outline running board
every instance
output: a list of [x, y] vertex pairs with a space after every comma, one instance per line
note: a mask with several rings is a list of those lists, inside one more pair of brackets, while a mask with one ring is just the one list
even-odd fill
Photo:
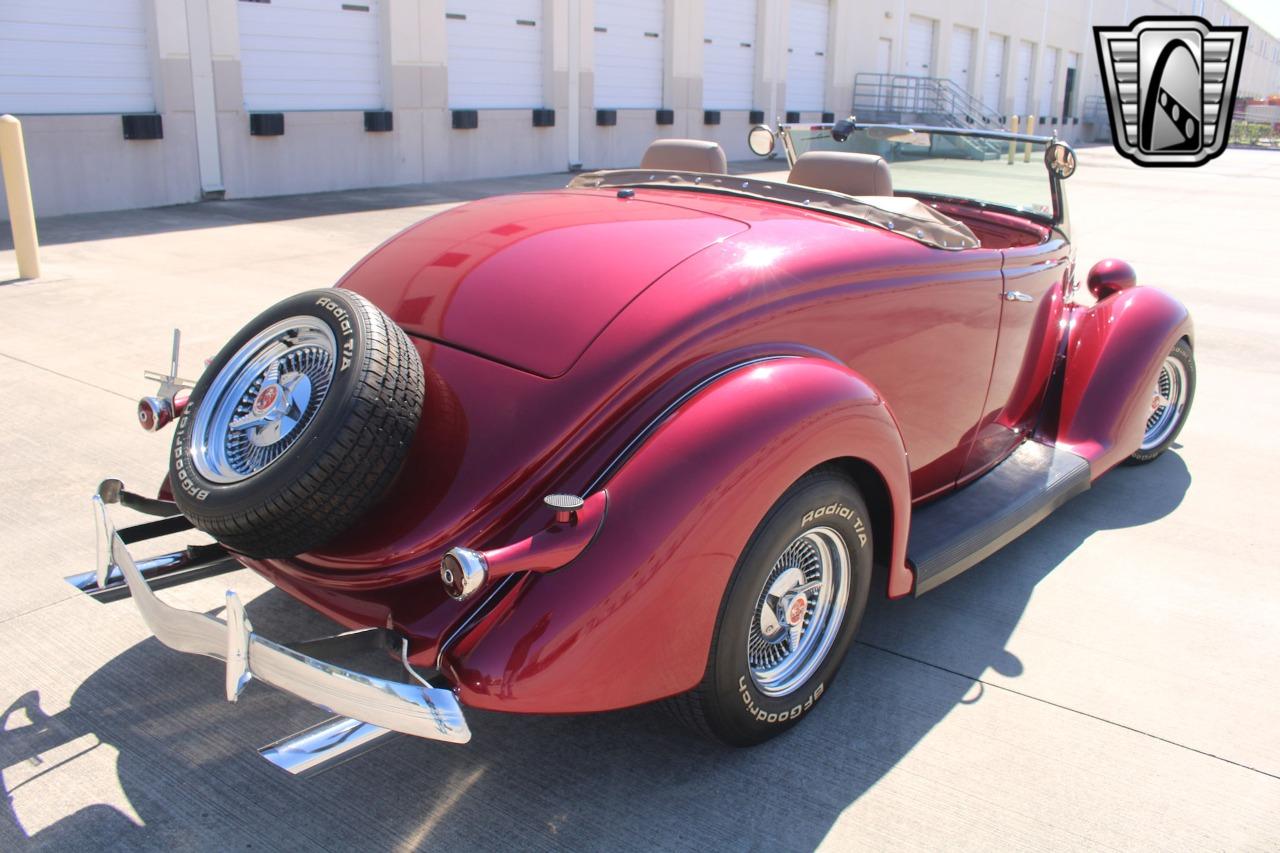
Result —
[[956, 576], [985, 559], [1050, 515], [1053, 511], [1091, 486], [1089, 460], [1068, 451], [1035, 441], [1026, 441], [1010, 456], [978, 480], [947, 497], [913, 511], [907, 557], [915, 571], [917, 596]]

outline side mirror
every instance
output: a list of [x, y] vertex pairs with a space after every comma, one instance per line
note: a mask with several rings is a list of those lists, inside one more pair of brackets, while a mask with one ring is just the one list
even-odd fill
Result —
[[1118, 292], [1136, 286], [1136, 274], [1133, 267], [1127, 262], [1117, 259], [1105, 259], [1098, 262], [1089, 270], [1086, 281], [1089, 291], [1099, 300]]
[[1064, 180], [1072, 176], [1076, 170], [1077, 165], [1076, 156], [1070, 146], [1063, 142], [1055, 140], [1046, 147], [1045, 156], [1045, 161], [1049, 170], [1060, 179]]
[[773, 153], [776, 145], [774, 131], [766, 125], [755, 125], [748, 133], [748, 148], [759, 157], [767, 157]]

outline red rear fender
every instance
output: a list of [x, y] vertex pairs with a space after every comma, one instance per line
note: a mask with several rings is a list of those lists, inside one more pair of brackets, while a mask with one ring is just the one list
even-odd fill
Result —
[[442, 669], [459, 687], [463, 701], [472, 706], [533, 713], [601, 711], [643, 703], [688, 690], [701, 680], [726, 584], [752, 532], [777, 498], [806, 471], [831, 460], [853, 457], [863, 460], [879, 473], [891, 503], [892, 531], [875, 531], [891, 538], [891, 592], [905, 595], [912, 587], [905, 556], [910, 500], [907, 461], [900, 434], [883, 400], [867, 382], [841, 365], [818, 358], [779, 358], [742, 367], [701, 390], [658, 427], [608, 480], [609, 512], [596, 539], [578, 559], [556, 572], [526, 576], [504, 601], [443, 653]]

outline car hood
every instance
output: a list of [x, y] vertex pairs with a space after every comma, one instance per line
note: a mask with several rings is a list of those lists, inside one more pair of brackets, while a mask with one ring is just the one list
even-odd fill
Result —
[[747, 229], [747, 224], [723, 216], [663, 202], [641, 200], [615, 191], [560, 191], [497, 197], [461, 205], [410, 227], [374, 251], [339, 283], [368, 297], [410, 334], [439, 341], [547, 378], [563, 375], [618, 313], [656, 279], [698, 251]]

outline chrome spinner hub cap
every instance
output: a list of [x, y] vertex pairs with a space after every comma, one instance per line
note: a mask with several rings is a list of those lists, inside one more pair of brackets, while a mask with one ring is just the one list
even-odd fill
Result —
[[232, 357], [215, 378], [195, 414], [192, 432], [191, 460], [199, 473], [209, 481], [226, 484], [239, 482], [263, 470], [293, 445], [313, 420], [328, 391], [335, 372], [336, 339], [327, 325], [314, 318], [299, 316], [276, 323], [247, 342]]
[[847, 605], [850, 570], [849, 554], [842, 535], [830, 527], [818, 527], [807, 531], [791, 542], [775, 562], [759, 595], [747, 636], [747, 658], [752, 678], [757, 688], [767, 696], [782, 697], [792, 693], [808, 680], [826, 657], [839, 632]]
[[1177, 427], [1185, 405], [1187, 378], [1185, 367], [1180, 360], [1170, 356], [1163, 361], [1151, 398], [1149, 414], [1146, 424], [1141, 450], [1150, 451], [1164, 443]]

